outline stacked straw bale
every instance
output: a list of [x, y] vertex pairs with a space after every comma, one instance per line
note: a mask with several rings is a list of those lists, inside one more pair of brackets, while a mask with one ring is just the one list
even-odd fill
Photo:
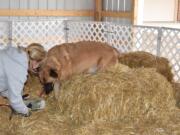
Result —
[[158, 119], [166, 121], [167, 116], [172, 109], [174, 108], [175, 104], [172, 87], [163, 76], [159, 74], [153, 69], [139, 68], [141, 69], [131, 69], [126, 66], [120, 64], [115, 67], [111, 69], [106, 72], [102, 72], [95, 75], [86, 75], [76, 76], [70, 80], [65, 82], [62, 87], [60, 99], [60, 104], [61, 112], [72, 120], [72, 122], [79, 124], [86, 122], [91, 122], [95, 120], [116, 121], [130, 122], [145, 121], [156, 123]]
[[[175, 103], [171, 84], [161, 75], [157, 73], [154, 69], [147, 69], [143, 68], [135, 69], [131, 69], [126, 66], [120, 64], [105, 72], [101, 72], [94, 75], [80, 75], [74, 76], [68, 81], [62, 83], [62, 87], [60, 91], [60, 99], [59, 103], [55, 102], [52, 94], [46, 98], [46, 102], [47, 106], [44, 110], [35, 112], [32, 113], [31, 117], [25, 118], [18, 116], [14, 116], [10, 122], [8, 118], [10, 111], [8, 108], [0, 108], [0, 134], [3, 135], [13, 134], [22, 135], [93, 135], [121, 135], [119, 134], [127, 135], [131, 134], [138, 135], [166, 135], [170, 134], [175, 135], [180, 135], [180, 113], [175, 107]], [[26, 86], [26, 92], [30, 92], [34, 97], [38, 94], [37, 90], [41, 88], [38, 80], [31, 77]]]
[[157, 71], [158, 72], [166, 77], [169, 82], [172, 82], [173, 80], [172, 67], [171, 67], [169, 62], [168, 59], [167, 59], [163, 57], [159, 57], [151, 54], [147, 52], [139, 51], [135, 52], [125, 53], [120, 56], [119, 61], [121, 63], [127, 65], [132, 68], [146, 67], [147, 68], [155, 68]]
[[180, 107], [180, 83], [173, 83], [174, 92], [174, 96], [176, 101], [176, 105], [179, 109]]

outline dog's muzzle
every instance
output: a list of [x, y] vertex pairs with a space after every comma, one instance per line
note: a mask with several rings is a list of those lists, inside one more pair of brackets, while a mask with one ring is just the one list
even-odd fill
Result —
[[46, 94], [48, 94], [53, 91], [54, 87], [54, 84], [52, 83], [47, 83], [45, 84], [44, 85], [44, 90]]

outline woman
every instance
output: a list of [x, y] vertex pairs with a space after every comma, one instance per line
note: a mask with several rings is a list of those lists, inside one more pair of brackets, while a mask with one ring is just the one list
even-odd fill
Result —
[[35, 73], [41, 61], [42, 61], [46, 54], [46, 52], [43, 47], [40, 44], [34, 43], [30, 45], [26, 48], [17, 48], [10, 46], [3, 50], [0, 50], [0, 95], [7, 98], [12, 109], [19, 114], [22, 114], [22, 116], [30, 116], [30, 112], [29, 109], [24, 102], [22, 96], [24, 85], [27, 79], [28, 71]]

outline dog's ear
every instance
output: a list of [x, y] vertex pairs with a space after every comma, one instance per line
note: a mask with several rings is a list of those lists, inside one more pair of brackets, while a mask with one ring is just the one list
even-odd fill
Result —
[[50, 69], [49, 74], [50, 76], [54, 78], [58, 78], [58, 74], [56, 70], [54, 69]]

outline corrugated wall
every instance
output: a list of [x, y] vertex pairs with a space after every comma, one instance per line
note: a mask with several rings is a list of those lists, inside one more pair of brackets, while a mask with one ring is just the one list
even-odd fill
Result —
[[[67, 10], [94, 10], [94, 0], [0, 0], [0, 9], [49, 9], [54, 10], [58, 9]], [[0, 17], [0, 19], [21, 19], [42, 18], [48, 18], [46, 17]], [[68, 19], [78, 19], [87, 20], [91, 20], [94, 18], [90, 17], [68, 17]], [[50, 18], [58, 18], [56, 17], [47, 17]], [[60, 18], [65, 18], [63, 17], [57, 17]]]
[[[108, 11], [125, 11], [123, 12], [127, 11], [131, 11], [132, 7], [131, 8], [132, 2], [132, 0], [103, 0], [103, 10]], [[104, 21], [108, 21], [120, 23], [125, 24], [131, 24], [131, 20], [126, 18], [118, 18], [108, 17], [104, 17], [103, 19]]]
[[[0, 0], [0, 9], [49, 9], [53, 10], [57, 9], [70, 10], [94, 10], [95, 5], [94, 1], [96, 0]], [[103, 0], [103, 10], [110, 11], [131, 11], [131, 6], [132, 0]], [[131, 23], [130, 19], [122, 18], [118, 18], [106, 17], [102, 19], [105, 21], [111, 21], [120, 23], [129, 24]], [[46, 18], [58, 18], [56, 17], [0, 17], [0, 19], [19, 19]], [[86, 20], [93, 20], [93, 17], [65, 17], [69, 19]], [[60, 18], [65, 18], [63, 17], [57, 17]]]

